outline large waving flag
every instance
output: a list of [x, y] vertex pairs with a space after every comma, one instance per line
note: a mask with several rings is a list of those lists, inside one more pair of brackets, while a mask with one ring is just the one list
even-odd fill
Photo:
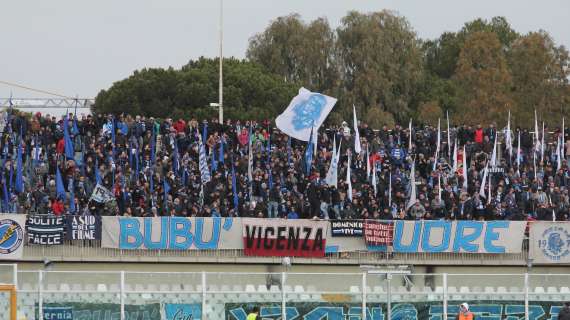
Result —
[[325, 120], [337, 101], [337, 99], [319, 93], [315, 93], [301, 87], [297, 96], [294, 97], [285, 111], [276, 118], [276, 125], [281, 131], [290, 136], [299, 140], [305, 141], [309, 141], [311, 136], [311, 130], [319, 128]]

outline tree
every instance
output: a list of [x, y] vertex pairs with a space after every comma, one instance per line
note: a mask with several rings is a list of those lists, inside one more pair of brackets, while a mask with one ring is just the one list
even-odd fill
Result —
[[439, 104], [435, 101], [430, 101], [425, 103], [424, 103], [419, 107], [418, 112], [418, 116], [420, 123], [427, 124], [433, 126], [437, 126], [438, 120], [443, 118], [443, 112]]
[[399, 120], [406, 118], [408, 113], [413, 109], [412, 103], [422, 71], [421, 49], [415, 33], [406, 19], [391, 12], [385, 11], [363, 14], [354, 11], [349, 13], [342, 20], [341, 26], [337, 29], [339, 62], [341, 72], [342, 90], [341, 102], [346, 107], [350, 107], [354, 104], [362, 108], [365, 113], [370, 108], [378, 108], [391, 113]]
[[509, 63], [513, 79], [513, 97], [515, 102], [514, 115], [517, 122], [523, 125], [532, 125], [534, 117], [535, 108], [547, 122], [560, 125], [561, 119], [565, 112], [564, 107], [568, 100], [568, 76], [570, 75], [568, 50], [562, 46], [557, 47], [549, 35], [545, 32], [533, 32], [515, 41], [509, 54]]
[[461, 113], [455, 115], [461, 120], [467, 123], [490, 123], [503, 116], [512, 103], [509, 94], [511, 86], [511, 76], [507, 67], [507, 62], [498, 37], [494, 32], [475, 32], [467, 38], [461, 51], [454, 79], [458, 88]]
[[336, 65], [335, 42], [335, 34], [326, 19], [322, 18], [317, 19], [308, 24], [304, 23], [298, 14], [293, 14], [285, 17], [280, 17], [273, 21], [265, 31], [256, 35], [250, 39], [247, 55], [248, 59], [264, 66], [271, 72], [284, 77], [287, 82], [297, 82], [309, 89], [330, 94], [337, 84], [338, 72]]
[[[209, 103], [218, 99], [218, 60], [201, 58], [195, 61], [191, 61], [179, 70], [171, 69], [145, 69], [138, 71], [128, 78], [114, 83], [112, 87], [107, 90], [102, 90], [96, 97], [93, 111], [97, 113], [119, 113], [140, 114], [162, 118], [171, 116], [182, 117], [200, 116], [202, 118], [217, 115], [217, 111], [208, 107]], [[224, 59], [224, 93], [227, 115], [236, 119], [265, 119], [273, 117], [285, 108], [298, 89], [298, 85], [294, 83], [287, 83], [280, 77], [270, 73], [261, 66], [244, 60], [230, 59]]]

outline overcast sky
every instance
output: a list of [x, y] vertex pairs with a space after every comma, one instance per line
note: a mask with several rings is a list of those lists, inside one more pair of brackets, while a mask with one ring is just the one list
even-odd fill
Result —
[[[105, 0], [89, 1], [67, 0], [27, 0], [5, 1], [0, 5], [0, 79], [71, 96], [93, 97], [102, 89], [110, 87], [113, 82], [129, 76], [134, 70], [146, 67], [179, 67], [189, 60], [202, 56], [218, 56], [218, 34], [219, 0]], [[435, 38], [445, 31], [456, 31], [467, 21], [480, 17], [506, 16], [515, 30], [524, 33], [541, 29], [548, 30], [558, 44], [570, 46], [570, 0], [489, 0], [469, 1], [447, 0], [272, 0], [224, 0], [224, 56], [244, 57], [249, 37], [262, 30], [276, 17], [297, 12], [306, 20], [326, 16], [334, 28], [349, 9], [367, 12], [385, 9], [395, 10], [407, 18], [421, 38]], [[45, 95], [12, 88], [0, 84], [0, 97], [8, 97], [12, 89], [15, 97], [47, 97]]]

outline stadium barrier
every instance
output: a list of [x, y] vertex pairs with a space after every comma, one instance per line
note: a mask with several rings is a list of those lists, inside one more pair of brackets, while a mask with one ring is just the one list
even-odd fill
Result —
[[[263, 319], [294, 319], [407, 319], [453, 319], [460, 303], [468, 302], [472, 312], [486, 319], [555, 319], [564, 301], [570, 300], [570, 274], [419, 274], [383, 269], [373, 269], [357, 273], [243, 273], [181, 272], [173, 273], [161, 272], [43, 271], [18, 271], [17, 284], [17, 306], [19, 319], [169, 319], [221, 319], [242, 320], [253, 307], [259, 307]], [[0, 299], [0, 308], [6, 307], [6, 299]]]

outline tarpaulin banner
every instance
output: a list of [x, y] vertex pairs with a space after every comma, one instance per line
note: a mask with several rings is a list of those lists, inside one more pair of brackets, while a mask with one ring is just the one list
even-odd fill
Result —
[[[49, 303], [43, 302], [43, 311], [44, 319], [62, 319], [85, 320], [112, 320], [121, 319], [120, 304], [106, 303], [93, 303], [71, 302]], [[137, 305], [124, 304], [125, 315], [125, 319], [130, 320], [140, 320], [161, 319], [160, 303], [149, 303], [151, 304]], [[35, 305], [36, 315], [36, 319], [40, 318], [38, 313], [39, 307], [37, 303]]]
[[101, 216], [87, 216], [71, 215], [66, 217], [66, 239], [71, 240], [101, 240]]
[[21, 259], [23, 254], [25, 232], [26, 216], [17, 214], [0, 214], [0, 261], [4, 260]]
[[55, 216], [51, 215], [47, 216], [41, 215], [28, 215], [27, 224], [28, 244], [51, 245], [59, 245], [63, 244], [65, 223], [65, 217], [61, 216]]
[[556, 222], [536, 221], [530, 223], [529, 238], [529, 255], [530, 259], [533, 259], [533, 263], [551, 264], [564, 263], [570, 263], [570, 222]]
[[361, 237], [363, 233], [363, 220], [330, 220], [331, 233], [333, 237]]
[[147, 217], [143, 218], [127, 217], [103, 217], [102, 223], [103, 227], [101, 246], [108, 248], [131, 249], [147, 249], [196, 250], [237, 249], [242, 249], [242, 227], [239, 219], [229, 218], [197, 218], [175, 217]]
[[387, 247], [393, 244], [393, 230], [394, 226], [392, 222], [385, 221], [369, 220], [364, 221], [364, 239], [367, 246], [370, 250], [379, 250]]
[[[332, 320], [362, 320], [362, 307], [361, 303], [303, 302], [287, 302], [286, 307], [286, 319], [319, 320], [323, 319]], [[449, 319], [455, 319], [459, 309], [459, 305], [464, 302], [468, 302], [470, 311], [475, 315], [475, 319], [497, 320], [506, 319], [523, 319], [525, 314], [525, 301], [450, 301], [447, 310]], [[435, 302], [414, 302], [412, 303], [392, 303], [392, 319], [405, 320], [443, 320], [443, 305]], [[259, 317], [264, 320], [281, 319], [281, 303], [277, 301], [265, 303], [256, 302], [246, 303], [225, 303], [225, 320], [247, 320], [247, 315], [255, 307], [259, 308]], [[558, 313], [562, 306], [562, 302], [531, 302], [529, 304], [529, 320], [548, 320], [557, 319]], [[384, 320], [387, 316], [387, 304], [374, 301], [369, 301], [366, 308], [366, 320]]]
[[324, 257], [325, 252], [328, 221], [273, 219], [242, 218], [244, 254], [254, 256], [284, 256], [307, 257]]
[[420, 252], [430, 252], [434, 253], [441, 252], [470, 253], [521, 253], [522, 245], [526, 226], [526, 222], [518, 221], [453, 221], [435, 220], [413, 221], [399, 221], [394, 221], [393, 252], [405, 252], [409, 253]]

